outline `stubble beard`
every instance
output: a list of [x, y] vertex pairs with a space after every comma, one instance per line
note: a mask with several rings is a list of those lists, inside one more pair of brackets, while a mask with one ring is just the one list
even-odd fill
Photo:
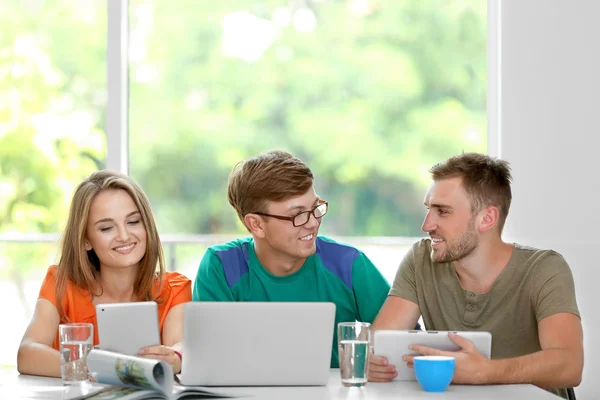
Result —
[[432, 248], [431, 255], [432, 260], [436, 263], [445, 263], [458, 261], [470, 255], [476, 248], [478, 244], [478, 238], [475, 232], [474, 219], [470, 220], [467, 230], [457, 239], [452, 243], [446, 242], [447, 249], [444, 253], [436, 252]]

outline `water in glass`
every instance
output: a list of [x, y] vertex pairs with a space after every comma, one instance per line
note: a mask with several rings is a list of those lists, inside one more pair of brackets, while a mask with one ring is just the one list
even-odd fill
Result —
[[366, 384], [368, 376], [368, 370], [369, 342], [361, 340], [341, 340], [339, 343], [339, 351], [340, 367], [342, 384], [345, 386], [362, 386]]
[[79, 385], [83, 381], [88, 381], [88, 369], [86, 363], [87, 355], [93, 346], [91, 338], [87, 341], [73, 341], [61, 343], [60, 347], [61, 361], [61, 372], [63, 384], [68, 386], [73, 385]]

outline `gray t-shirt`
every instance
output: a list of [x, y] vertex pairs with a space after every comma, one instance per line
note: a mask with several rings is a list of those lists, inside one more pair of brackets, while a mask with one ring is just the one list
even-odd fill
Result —
[[468, 330], [489, 331], [492, 335], [492, 358], [497, 359], [517, 357], [541, 350], [538, 334], [538, 322], [550, 315], [566, 312], [580, 316], [576, 301], [574, 284], [571, 270], [562, 256], [553, 250], [540, 250], [515, 244], [515, 249], [507, 265], [495, 281], [488, 293], [478, 294], [461, 288], [453, 263], [434, 263], [431, 259], [431, 239], [423, 239], [413, 245], [402, 261], [389, 295], [401, 297], [418, 305], [427, 330]]

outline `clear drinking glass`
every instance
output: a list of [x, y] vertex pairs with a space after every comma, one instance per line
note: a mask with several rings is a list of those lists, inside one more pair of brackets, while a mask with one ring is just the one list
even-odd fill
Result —
[[86, 323], [59, 324], [60, 355], [61, 365], [61, 374], [63, 385], [77, 385], [89, 382], [89, 376], [86, 362], [88, 353], [93, 348], [93, 342], [94, 328], [92, 324]]
[[358, 387], [366, 385], [368, 378], [368, 369], [370, 354], [371, 334], [370, 323], [362, 322], [346, 322], [338, 324], [338, 350], [341, 378], [343, 385], [349, 387], [353, 386]]

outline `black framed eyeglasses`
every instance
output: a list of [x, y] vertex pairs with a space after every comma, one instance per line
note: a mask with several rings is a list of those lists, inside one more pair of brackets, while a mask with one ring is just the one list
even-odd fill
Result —
[[311, 214], [317, 219], [321, 218], [327, 213], [328, 209], [328, 201], [319, 200], [318, 204], [311, 210], [302, 212], [292, 217], [277, 215], [270, 214], [261, 212], [254, 212], [251, 214], [255, 214], [268, 217], [272, 217], [277, 219], [291, 221], [294, 227], [302, 226], [308, 223], [310, 219]]

